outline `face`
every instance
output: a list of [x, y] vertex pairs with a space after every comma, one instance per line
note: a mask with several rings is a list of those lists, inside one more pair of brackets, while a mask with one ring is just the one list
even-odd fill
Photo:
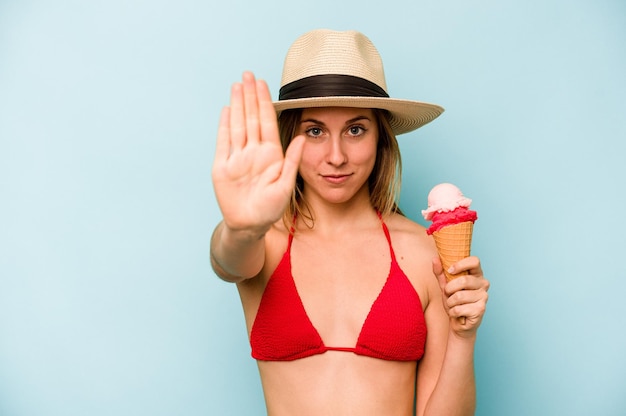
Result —
[[352, 200], [356, 197], [362, 197], [369, 201], [368, 180], [375, 164], [378, 135], [377, 119], [371, 109], [334, 107], [332, 108], [316, 108], [304, 109], [297, 130], [297, 135], [303, 135], [306, 139], [299, 171], [304, 181], [304, 196], [311, 202], [316, 199], [332, 203], [344, 203]]

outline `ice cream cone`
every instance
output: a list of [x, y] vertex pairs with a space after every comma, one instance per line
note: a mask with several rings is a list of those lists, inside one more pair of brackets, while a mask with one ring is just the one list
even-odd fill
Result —
[[469, 256], [470, 252], [473, 228], [473, 222], [468, 221], [446, 226], [437, 231], [433, 232], [433, 234], [446, 278], [447, 282], [468, 272], [453, 275], [447, 272], [450, 266], [460, 260]]

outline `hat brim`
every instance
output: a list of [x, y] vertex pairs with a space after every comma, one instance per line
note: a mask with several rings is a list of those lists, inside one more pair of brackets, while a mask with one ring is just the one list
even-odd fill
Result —
[[415, 130], [432, 121], [444, 112], [444, 108], [434, 104], [408, 100], [380, 97], [370, 97], [336, 96], [334, 97], [315, 97], [287, 100], [277, 101], [273, 102], [274, 107], [278, 115], [286, 109], [293, 109], [327, 107], [340, 107], [373, 108], [381, 109], [389, 111], [391, 115], [390, 124], [395, 134], [397, 135], [409, 132]]

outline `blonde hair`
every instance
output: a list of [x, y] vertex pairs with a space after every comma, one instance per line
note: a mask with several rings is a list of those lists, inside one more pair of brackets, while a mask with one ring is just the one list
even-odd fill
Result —
[[[372, 207], [384, 216], [393, 213], [402, 213], [398, 206], [401, 183], [401, 173], [402, 167], [400, 151], [396, 137], [389, 122], [390, 114], [387, 110], [372, 109], [377, 123], [379, 135], [378, 139], [376, 160], [372, 171], [368, 179], [368, 186]], [[300, 217], [306, 225], [312, 228], [314, 223], [314, 217], [310, 207], [303, 196], [304, 181], [298, 173], [290, 202], [285, 210], [283, 221], [288, 229], [292, 229], [295, 225], [295, 218]], [[283, 152], [295, 136], [301, 119], [302, 109], [283, 110], [278, 119], [279, 131]]]

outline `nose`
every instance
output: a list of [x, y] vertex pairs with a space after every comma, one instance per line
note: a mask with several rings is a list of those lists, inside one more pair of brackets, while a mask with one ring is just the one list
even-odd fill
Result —
[[334, 137], [328, 142], [329, 146], [327, 158], [328, 163], [334, 166], [341, 166], [347, 162], [347, 155], [345, 151], [344, 146], [340, 137]]

